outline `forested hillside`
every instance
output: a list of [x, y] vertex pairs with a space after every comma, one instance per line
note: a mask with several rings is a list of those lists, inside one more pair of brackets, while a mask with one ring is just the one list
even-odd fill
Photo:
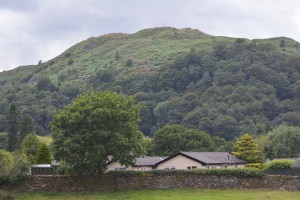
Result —
[[33, 66], [23, 66], [7, 72], [0, 73], [0, 133], [6, 130], [6, 117], [11, 103], [15, 104], [20, 114], [33, 119], [37, 134], [44, 135], [49, 133], [49, 126], [54, 110], [68, 104], [80, 93], [98, 90], [109, 90], [122, 92], [136, 97], [136, 102], [143, 105], [141, 115], [140, 130], [146, 135], [150, 135], [156, 130], [166, 124], [181, 124], [187, 127], [206, 131], [210, 134], [222, 137], [228, 140], [247, 132], [253, 134], [262, 134], [267, 132], [277, 125], [283, 123], [296, 126], [300, 126], [300, 50], [298, 42], [285, 37], [260, 40], [252, 40], [237, 38], [218, 37], [205, 34], [197, 30], [168, 28], [156, 28], [143, 30], [134, 34], [111, 34], [89, 39], [75, 45], [59, 56], [50, 61]]

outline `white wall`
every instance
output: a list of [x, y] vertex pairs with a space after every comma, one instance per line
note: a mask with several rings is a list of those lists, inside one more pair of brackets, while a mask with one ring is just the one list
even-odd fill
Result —
[[176, 167], [174, 168], [177, 169], [186, 170], [188, 168], [186, 167], [196, 166], [197, 169], [204, 168], [206, 167], [200, 164], [202, 163], [200, 163], [186, 157], [181, 155], [178, 155], [164, 162], [159, 165], [158, 165], [157, 169], [164, 169], [172, 167]]
[[114, 163], [110, 163], [107, 167], [107, 171], [111, 171], [122, 168], [126, 168], [126, 170], [132, 170], [141, 171], [145, 171], [152, 170], [152, 167], [148, 166], [136, 167], [131, 166], [125, 167], [127, 166], [121, 165], [121, 164], [117, 162], [112, 162]]

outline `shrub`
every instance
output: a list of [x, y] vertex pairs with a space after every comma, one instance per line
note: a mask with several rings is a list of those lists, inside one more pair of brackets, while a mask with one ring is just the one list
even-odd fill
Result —
[[11, 193], [6, 192], [4, 191], [0, 191], [0, 199], [3, 200], [11, 200], [15, 199], [14, 195]]
[[249, 163], [251, 164], [246, 164], [245, 167], [248, 168], [259, 169], [263, 169], [264, 167], [262, 163]]
[[28, 160], [26, 155], [24, 154], [18, 154], [14, 155], [15, 162], [14, 160], [14, 165], [9, 174], [8, 181], [11, 183], [16, 183], [25, 180], [29, 171], [30, 163]]
[[268, 169], [278, 170], [283, 169], [287, 169], [292, 168], [293, 164], [293, 161], [291, 160], [274, 160], [272, 161], [271, 161], [267, 168]]
[[72, 65], [74, 63], [73, 59], [69, 59], [68, 61], [68, 65]]
[[76, 174], [73, 167], [67, 163], [63, 161], [61, 161], [57, 170], [57, 174], [62, 175], [76, 175]]
[[132, 58], [129, 58], [126, 60], [126, 64], [124, 64], [128, 67], [132, 67], [133, 65], [133, 59]]
[[13, 156], [12, 156], [10, 152], [4, 150], [0, 150], [0, 176], [7, 176], [12, 168], [13, 168], [14, 162]]

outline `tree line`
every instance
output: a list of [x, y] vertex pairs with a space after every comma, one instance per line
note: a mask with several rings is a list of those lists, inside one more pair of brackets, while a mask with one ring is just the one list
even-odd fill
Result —
[[[282, 124], [265, 135], [254, 138], [247, 133], [233, 141], [228, 142], [224, 139], [217, 136], [212, 136], [203, 131], [177, 124], [166, 125], [154, 132], [153, 138], [145, 137], [139, 130], [139, 114], [142, 107], [138, 104], [136, 104], [133, 96], [127, 96], [121, 93], [111, 92], [106, 91], [88, 94], [84, 94], [73, 100], [71, 104], [57, 111], [51, 123], [53, 142], [50, 146], [40, 142], [37, 137], [33, 132], [25, 134], [24, 138], [19, 146], [13, 145], [14, 149], [6, 149], [12, 152], [1, 150], [0, 154], [2, 162], [0, 166], [1, 176], [10, 174], [17, 169], [24, 175], [26, 170], [30, 164], [50, 164], [53, 158], [60, 160], [64, 172], [79, 174], [97, 174], [105, 172], [106, 166], [108, 162], [115, 161], [119, 162], [127, 166], [132, 164], [135, 158], [142, 155], [169, 156], [181, 151], [196, 151], [200, 152], [219, 151], [231, 152], [238, 157], [252, 163], [263, 163], [266, 158], [273, 158], [300, 157], [300, 151], [299, 145], [300, 139], [300, 127]], [[15, 113], [16, 108], [14, 104], [11, 107], [11, 113]], [[18, 134], [13, 134], [17, 137], [12, 141], [17, 141]]]

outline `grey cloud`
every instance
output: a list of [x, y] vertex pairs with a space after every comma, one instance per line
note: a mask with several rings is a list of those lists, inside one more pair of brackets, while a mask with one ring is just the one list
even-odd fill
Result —
[[0, 70], [27, 64], [36, 64], [40, 59], [45, 60], [53, 58], [74, 44], [89, 37], [98, 36], [106, 33], [117, 32], [132, 33], [145, 28], [161, 26], [170, 26], [178, 28], [188, 27], [200, 30], [209, 34], [250, 38], [260, 38], [282, 36], [292, 37], [300, 42], [300, 1], [294, 0], [253, 0], [249, 1], [233, 0], [190, 0], [186, 1], [178, 0], [132, 0], [128, 1], [120, 0], [31, 0], [0, 0], [0, 16], [7, 17], [6, 21], [0, 20]]

